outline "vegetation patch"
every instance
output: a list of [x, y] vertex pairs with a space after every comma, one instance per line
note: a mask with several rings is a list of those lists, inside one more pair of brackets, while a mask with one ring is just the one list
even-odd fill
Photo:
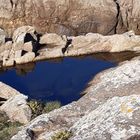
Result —
[[28, 104], [32, 111], [32, 119], [33, 119], [40, 115], [44, 113], [50, 113], [48, 112], [55, 110], [53, 109], [57, 109], [61, 107], [61, 103], [57, 101], [47, 102], [46, 104], [42, 102], [34, 100], [30, 100], [28, 103]]
[[44, 104], [42, 102], [34, 100], [30, 100], [28, 103], [28, 104], [32, 111], [32, 119], [36, 118], [37, 116], [41, 115], [44, 108]]
[[58, 101], [54, 101], [46, 103], [43, 111], [44, 113], [48, 113], [52, 111], [61, 107], [61, 103]]
[[20, 128], [21, 124], [17, 122], [10, 122], [10, 121], [6, 114], [2, 112], [0, 112], [0, 140], [11, 140], [9, 139], [19, 131], [19, 126]]
[[72, 135], [72, 133], [66, 130], [62, 131], [61, 131], [57, 133], [53, 136], [52, 137], [51, 136], [52, 140], [68, 140]]

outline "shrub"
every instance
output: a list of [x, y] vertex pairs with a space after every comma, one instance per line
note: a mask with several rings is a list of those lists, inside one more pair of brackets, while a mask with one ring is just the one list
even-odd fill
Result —
[[0, 112], [0, 140], [11, 140], [9, 139], [19, 131], [19, 126], [20, 128], [21, 124], [17, 122], [10, 122], [6, 114], [2, 112]]
[[28, 104], [32, 111], [32, 119], [42, 114], [43, 108], [44, 108], [44, 104], [42, 102], [34, 100], [32, 100], [28, 102]]
[[52, 137], [51, 136], [52, 140], [67, 140], [72, 136], [71, 132], [70, 132], [66, 130], [62, 131], [61, 131], [57, 133], [53, 136]]
[[28, 102], [28, 104], [32, 111], [32, 119], [33, 119], [38, 116], [44, 113], [48, 113], [53, 110], [56, 109], [60, 108], [61, 107], [61, 103], [57, 101], [47, 102], [46, 104], [39, 101], [33, 100], [32, 100]]
[[44, 113], [48, 113], [54, 110], [55, 109], [57, 109], [61, 107], [61, 103], [58, 101], [54, 101], [46, 103], [43, 111]]

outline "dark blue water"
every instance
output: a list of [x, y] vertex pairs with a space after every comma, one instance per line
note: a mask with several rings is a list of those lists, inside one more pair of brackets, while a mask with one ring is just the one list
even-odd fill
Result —
[[[21, 68], [17, 68], [6, 71], [2, 73], [0, 73], [0, 81], [1, 81], [13, 87], [22, 93], [23, 93], [29, 96], [30, 98], [45, 101], [59, 101], [64, 105], [76, 100], [80, 98], [80, 94], [86, 87], [88, 82], [98, 73], [108, 68], [116, 66], [116, 64], [111, 62], [101, 60], [97, 60], [91, 57], [86, 57], [81, 59], [75, 58], [66, 58], [59, 62], [51, 62], [47, 61], [41, 62], [36, 63], [35, 67], [33, 67], [29, 65], [26, 66]], [[27, 71], [31, 71], [32, 72], [27, 72]], [[32, 69], [34, 70], [29, 70]]]

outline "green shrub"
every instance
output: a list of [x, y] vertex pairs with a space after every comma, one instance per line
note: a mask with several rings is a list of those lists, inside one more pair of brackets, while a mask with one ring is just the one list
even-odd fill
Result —
[[20, 128], [21, 124], [17, 122], [10, 122], [9, 119], [5, 113], [1, 112], [0, 113], [0, 140], [11, 140], [9, 139], [19, 131], [19, 126]]
[[53, 136], [52, 137], [51, 136], [52, 140], [67, 140], [72, 136], [71, 132], [64, 130], [65, 131], [61, 131], [57, 133]]
[[42, 114], [43, 108], [44, 108], [44, 104], [41, 102], [34, 100], [32, 100], [28, 102], [28, 104], [32, 111], [32, 119]]
[[46, 104], [42, 102], [34, 100], [32, 100], [28, 102], [28, 104], [32, 111], [32, 119], [33, 119], [38, 116], [44, 113], [48, 113], [53, 110], [56, 109], [60, 108], [61, 107], [61, 103], [57, 101], [47, 102]]
[[11, 137], [16, 134], [19, 130], [19, 126], [21, 126], [21, 124], [19, 123], [12, 123], [10, 122], [6, 124], [4, 128], [3, 126], [3, 128], [0, 132], [0, 140], [10, 140]]
[[48, 113], [54, 110], [55, 109], [57, 109], [61, 107], [61, 103], [58, 101], [54, 101], [46, 103], [43, 111], [44, 113]]

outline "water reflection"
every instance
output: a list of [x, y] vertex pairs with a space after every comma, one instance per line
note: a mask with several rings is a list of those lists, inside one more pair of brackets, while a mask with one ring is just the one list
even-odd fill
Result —
[[133, 58], [137, 56], [140, 56], [140, 53], [133, 52], [129, 51], [125, 52], [115, 53], [97, 53], [92, 55], [92, 57], [98, 59], [112, 62], [119, 63], [127, 60], [131, 60]]

